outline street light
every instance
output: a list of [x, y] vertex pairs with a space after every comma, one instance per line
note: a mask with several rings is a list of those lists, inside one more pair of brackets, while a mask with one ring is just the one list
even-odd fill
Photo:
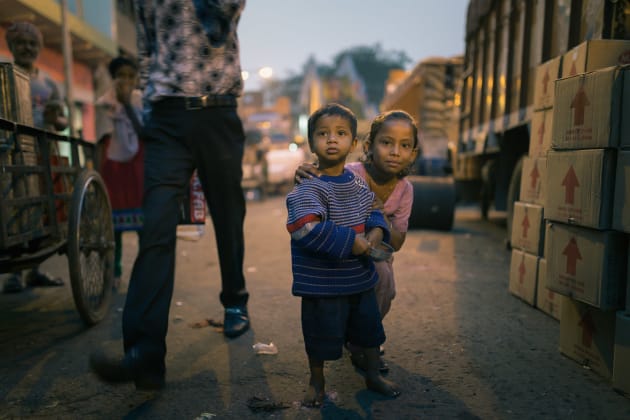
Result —
[[[266, 66], [259, 68], [256, 72], [256, 73], [264, 85], [268, 79], [269, 81], [273, 76], [273, 71], [272, 67]], [[250, 79], [251, 75], [250, 71], [248, 70], [242, 70], [241, 74], [242, 76], [243, 81], [246, 81]]]
[[[257, 69], [254, 73], [247, 70], [242, 70], [242, 77], [244, 84], [248, 85], [249, 90], [257, 90], [261, 92], [264, 106], [271, 106], [272, 90], [273, 69], [269, 66], [265, 66]], [[251, 87], [248, 82], [248, 81], [251, 81]], [[253, 79], [254, 74], [257, 78]]]

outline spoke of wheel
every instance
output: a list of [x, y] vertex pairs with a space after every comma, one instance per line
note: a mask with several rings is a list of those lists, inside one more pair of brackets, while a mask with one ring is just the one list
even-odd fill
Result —
[[113, 249], [113, 238], [107, 238], [110, 228], [111, 215], [107, 214], [108, 207], [104, 195], [100, 193], [95, 184], [90, 184], [86, 190], [83, 205], [80, 229], [81, 233], [80, 251], [81, 271], [85, 296], [91, 306], [98, 309], [105, 293], [104, 286], [107, 259], [107, 253]]

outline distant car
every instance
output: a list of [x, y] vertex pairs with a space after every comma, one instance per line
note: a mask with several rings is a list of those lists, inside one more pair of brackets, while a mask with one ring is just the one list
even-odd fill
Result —
[[304, 161], [306, 157], [304, 150], [294, 142], [286, 135], [279, 133], [270, 134], [267, 144], [267, 150], [265, 154], [266, 168], [266, 193], [275, 193], [287, 190], [292, 186], [294, 181], [295, 171]]
[[264, 157], [265, 153], [262, 144], [262, 135], [257, 131], [247, 131], [242, 162], [242, 169], [243, 175], [241, 184], [247, 199], [263, 199], [265, 194], [266, 174], [265, 168], [266, 164]]

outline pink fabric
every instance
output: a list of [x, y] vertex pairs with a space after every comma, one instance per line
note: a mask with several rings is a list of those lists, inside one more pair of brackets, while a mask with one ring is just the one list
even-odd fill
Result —
[[[399, 179], [394, 189], [384, 204], [384, 212], [392, 224], [394, 228], [400, 232], [407, 232], [409, 219], [413, 202], [413, 187], [407, 178]], [[393, 269], [393, 257], [388, 260], [375, 262], [375, 266], [379, 279], [375, 287], [375, 292], [382, 319], [388, 313], [391, 307], [391, 302], [394, 298], [396, 294]], [[365, 180], [367, 179], [367, 174], [365, 166], [360, 162], [352, 162], [345, 165], [348, 169]]]
[[[400, 232], [407, 232], [408, 228], [408, 223], [411, 212], [413, 201], [413, 185], [405, 178], [401, 178], [397, 183], [384, 205], [384, 212], [391, 222], [393, 226]], [[367, 178], [367, 173], [364, 165], [360, 162], [351, 162], [345, 166], [365, 181]]]

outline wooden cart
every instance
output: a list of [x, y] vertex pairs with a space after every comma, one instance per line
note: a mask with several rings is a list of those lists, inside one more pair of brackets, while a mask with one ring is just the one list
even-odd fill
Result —
[[[0, 118], [0, 273], [9, 273], [35, 266], [55, 254], [66, 254], [73, 296], [79, 315], [88, 326], [100, 321], [107, 313], [112, 291], [114, 260], [114, 235], [111, 207], [107, 190], [99, 173], [80, 164], [84, 157], [93, 155], [94, 145], [79, 139], [58, 135]], [[69, 150], [68, 157], [58, 153], [59, 149]]]

